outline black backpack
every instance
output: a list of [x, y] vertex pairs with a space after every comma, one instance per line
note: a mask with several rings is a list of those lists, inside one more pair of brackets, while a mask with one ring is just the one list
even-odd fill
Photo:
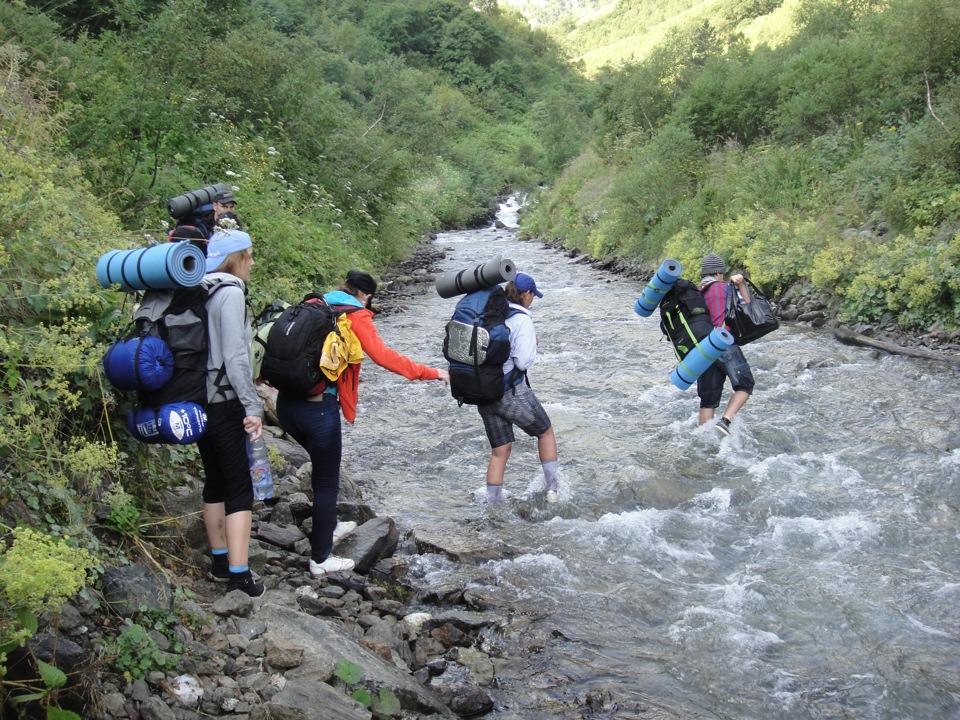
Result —
[[496, 402], [502, 398], [505, 390], [505, 380], [502, 367], [510, 355], [510, 335], [505, 320], [518, 311], [511, 309], [502, 286], [498, 285], [467, 294], [459, 300], [451, 319], [447, 324], [442, 352], [449, 363], [451, 395], [461, 404], [481, 405]]
[[130, 334], [140, 337], [153, 334], [163, 340], [173, 357], [174, 369], [171, 378], [157, 390], [139, 390], [139, 404], [156, 408], [172, 402], [193, 402], [205, 408], [207, 401], [207, 368], [209, 351], [207, 301], [219, 290], [228, 286], [241, 287], [240, 280], [206, 279], [195, 287], [181, 287], [171, 290], [152, 290], [146, 292], [140, 306], [134, 314], [134, 331]]
[[709, 335], [714, 328], [711, 317], [703, 296], [698, 287], [689, 281], [679, 277], [659, 302], [660, 315], [661, 319], [660, 326], [663, 333], [671, 341], [678, 359], [683, 359], [698, 343]]
[[327, 379], [319, 366], [325, 341], [330, 332], [339, 332], [336, 319], [342, 314], [361, 309], [357, 307], [332, 307], [320, 295], [309, 294], [299, 303], [286, 308], [274, 321], [269, 331], [260, 371], [261, 377], [280, 392], [298, 397], [303, 397], [323, 391]]
[[[172, 242], [182, 238], [183, 233], [178, 228], [189, 228], [197, 231], [204, 238], [208, 240], [214, 235], [215, 217], [212, 204], [208, 203], [191, 211], [185, 215], [177, 219], [176, 226], [168, 233]], [[191, 233], [187, 239], [193, 238], [195, 236]]]

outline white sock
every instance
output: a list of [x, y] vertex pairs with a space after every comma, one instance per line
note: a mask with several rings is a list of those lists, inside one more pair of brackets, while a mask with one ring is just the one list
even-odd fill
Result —
[[546, 484], [547, 491], [557, 491], [559, 479], [558, 476], [559, 473], [558, 460], [550, 460], [541, 463], [545, 478]]

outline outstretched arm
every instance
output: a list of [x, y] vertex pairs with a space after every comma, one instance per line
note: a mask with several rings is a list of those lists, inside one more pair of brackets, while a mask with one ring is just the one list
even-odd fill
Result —
[[351, 327], [360, 342], [363, 352], [377, 364], [410, 380], [430, 380], [443, 379], [441, 374], [446, 372], [420, 364], [387, 346], [380, 337], [372, 320], [372, 312], [361, 310], [350, 314]]

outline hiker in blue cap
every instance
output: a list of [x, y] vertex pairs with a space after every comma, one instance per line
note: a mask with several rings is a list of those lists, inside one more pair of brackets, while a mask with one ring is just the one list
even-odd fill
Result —
[[537, 349], [536, 333], [529, 309], [535, 298], [543, 298], [533, 277], [525, 273], [517, 273], [514, 279], [504, 287], [512, 311], [505, 321], [510, 331], [510, 356], [503, 366], [505, 392], [501, 400], [478, 407], [492, 451], [486, 475], [487, 501], [493, 504], [501, 502], [505, 470], [515, 437], [514, 426], [518, 427], [528, 435], [537, 438], [539, 456], [545, 479], [547, 502], [559, 501], [559, 475], [557, 447], [551, 421], [530, 386], [527, 377], [527, 371], [535, 361]]

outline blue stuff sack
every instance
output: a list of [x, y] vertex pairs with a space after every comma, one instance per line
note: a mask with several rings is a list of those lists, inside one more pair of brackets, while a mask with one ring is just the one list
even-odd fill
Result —
[[443, 353], [449, 364], [451, 394], [461, 406], [465, 404], [480, 405], [496, 402], [503, 397], [505, 381], [502, 368], [510, 353], [510, 333], [505, 321], [512, 312], [502, 286], [498, 285], [469, 293], [459, 300], [445, 330]]
[[103, 359], [104, 372], [109, 382], [118, 390], [129, 391], [155, 391], [164, 386], [172, 377], [174, 370], [174, 357], [164, 341], [158, 337], [149, 335], [141, 337], [134, 336], [113, 344], [108, 350]]
[[206, 428], [207, 420], [206, 412], [200, 405], [190, 402], [181, 402], [164, 405], [158, 409], [142, 406], [128, 413], [128, 428], [135, 439], [145, 443], [160, 444], [187, 444], [195, 442], [202, 436]]

